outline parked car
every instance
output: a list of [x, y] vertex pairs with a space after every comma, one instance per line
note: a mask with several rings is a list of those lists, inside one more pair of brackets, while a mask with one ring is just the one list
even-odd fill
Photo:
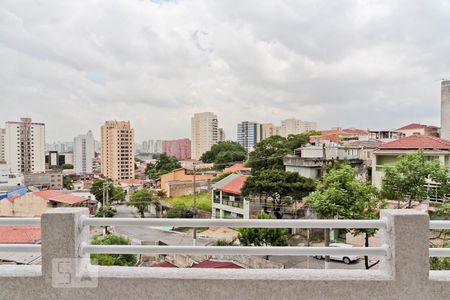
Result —
[[[350, 264], [351, 262], [358, 261], [359, 258], [357, 256], [347, 255], [343, 256], [337, 255], [331, 255], [330, 258], [332, 260], [340, 261], [345, 263], [346, 264]], [[329, 247], [342, 248], [351, 248], [354, 246], [343, 243], [333, 243], [329, 245], [331, 246]], [[315, 256], [316, 259], [323, 259], [326, 257], [318, 255], [320, 256]]]

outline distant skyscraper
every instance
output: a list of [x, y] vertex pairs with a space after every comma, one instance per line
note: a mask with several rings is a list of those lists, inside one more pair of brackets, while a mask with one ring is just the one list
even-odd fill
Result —
[[245, 149], [248, 152], [252, 151], [255, 144], [262, 140], [262, 125], [254, 122], [245, 121], [237, 125], [237, 140]]
[[5, 140], [6, 130], [4, 128], [0, 128], [0, 162], [5, 162], [6, 159], [5, 154]]
[[106, 177], [114, 180], [129, 179], [133, 179], [135, 175], [134, 166], [134, 130], [132, 129], [129, 121], [107, 121], [101, 128], [101, 164], [102, 174]]
[[217, 117], [214, 113], [210, 112], [206, 112], [202, 113], [196, 113], [191, 119], [191, 136], [192, 134], [191, 153], [192, 159], [199, 159], [203, 153], [209, 150], [212, 146], [218, 142], [218, 121]]
[[445, 80], [441, 82], [441, 138], [446, 140], [450, 140], [450, 80]]
[[21, 118], [21, 122], [6, 122], [5, 133], [5, 155], [6, 161], [13, 173], [36, 173], [45, 172], [45, 125], [42, 123], [32, 123], [31, 118]]
[[187, 139], [183, 139], [173, 140], [163, 141], [162, 145], [163, 147], [163, 153], [164, 153], [169, 156], [174, 156], [179, 160], [190, 159], [191, 157], [191, 143], [190, 139], [185, 138]]
[[273, 125], [275, 124], [269, 123], [265, 123], [263, 124], [262, 125], [262, 139], [265, 139], [272, 136], [276, 135], [280, 135], [280, 127]]
[[280, 136], [286, 137], [290, 135], [291, 134], [298, 134], [317, 129], [317, 124], [318, 123], [314, 122], [303, 121], [295, 119], [287, 119], [282, 121]]
[[74, 138], [73, 149], [73, 155], [74, 169], [76, 173], [84, 173], [89, 174], [93, 173], [93, 160], [95, 156], [95, 143], [93, 135], [90, 130], [84, 135], [79, 135]]
[[225, 132], [223, 128], [219, 128], [218, 131], [218, 142], [225, 141], [226, 139], [226, 137]]

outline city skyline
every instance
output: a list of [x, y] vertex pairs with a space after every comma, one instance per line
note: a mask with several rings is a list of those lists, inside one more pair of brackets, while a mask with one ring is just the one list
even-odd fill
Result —
[[[306, 2], [273, 1], [265, 3], [237, 2], [233, 5], [209, 1], [117, 1], [103, 6], [100, 0], [84, 3], [59, 1], [42, 3], [32, 2], [25, 7], [14, 1], [8, 1], [2, 6], [0, 40], [7, 41], [0, 46], [0, 62], [3, 68], [0, 83], [0, 102], [9, 108], [0, 111], [0, 121], [16, 120], [24, 116], [47, 124], [48, 141], [62, 140], [98, 128], [104, 120], [131, 120], [136, 130], [136, 140], [152, 139], [175, 139], [189, 136], [189, 119], [197, 111], [211, 111], [216, 113], [229, 139], [235, 140], [235, 124], [247, 120], [265, 123], [279, 123], [282, 119], [293, 118], [317, 121], [319, 128], [341, 127], [378, 128], [380, 124], [389, 129], [414, 121], [439, 125], [439, 78], [450, 77], [450, 58], [447, 54], [450, 40], [445, 33], [450, 3], [441, 1], [426, 3], [421, 1], [339, 2], [320, 1]], [[102, 7], [102, 22], [98, 22], [98, 7]], [[100, 136], [96, 129], [93, 136]]]

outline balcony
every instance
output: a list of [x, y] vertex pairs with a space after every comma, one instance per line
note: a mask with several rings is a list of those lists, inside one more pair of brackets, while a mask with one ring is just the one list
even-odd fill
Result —
[[[87, 208], [58, 208], [43, 214], [42, 219], [26, 218], [0, 218], [0, 226], [5, 225], [41, 226], [42, 236], [42, 245], [0, 245], [0, 251], [42, 252], [42, 266], [0, 266], [0, 299], [200, 299], [273, 299], [446, 299], [450, 293], [450, 271], [429, 271], [429, 256], [450, 256], [450, 249], [429, 249], [429, 229], [450, 229], [450, 221], [430, 221], [427, 214], [412, 210], [382, 210], [380, 220], [263, 220], [177, 219], [123, 219], [89, 218]], [[169, 225], [188, 227], [215, 227], [213, 226], [266, 228], [376, 228], [380, 230], [382, 243], [379, 247], [332, 248], [318, 247], [243, 247], [237, 246], [225, 247], [203, 246], [109, 246], [89, 245], [89, 226], [165, 226]], [[362, 255], [379, 256], [381, 260], [378, 270], [334, 270], [263, 269], [182, 269], [120, 267], [98, 267], [89, 265], [89, 253], [124, 253], [128, 254], [145, 253], [175, 254], [272, 255]]]

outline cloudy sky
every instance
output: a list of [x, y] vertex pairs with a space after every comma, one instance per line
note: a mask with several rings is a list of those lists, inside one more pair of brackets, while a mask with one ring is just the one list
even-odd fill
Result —
[[175, 1], [151, 0], [0, 0], [0, 124], [26, 116], [47, 124], [47, 142], [58, 140], [67, 141], [91, 128], [98, 139], [100, 124], [109, 119], [130, 120], [136, 130], [136, 141], [151, 138], [171, 139], [190, 136], [190, 118], [194, 112], [211, 111], [216, 113], [229, 138], [235, 138], [236, 123], [246, 120], [278, 123], [283, 119], [292, 117], [317, 122], [322, 129], [334, 126], [369, 128], [395, 128], [412, 121], [439, 125], [440, 79], [450, 76], [450, 0], [354, 1], [309, 0], [302, 1], [248, 0], [181, 0]]

